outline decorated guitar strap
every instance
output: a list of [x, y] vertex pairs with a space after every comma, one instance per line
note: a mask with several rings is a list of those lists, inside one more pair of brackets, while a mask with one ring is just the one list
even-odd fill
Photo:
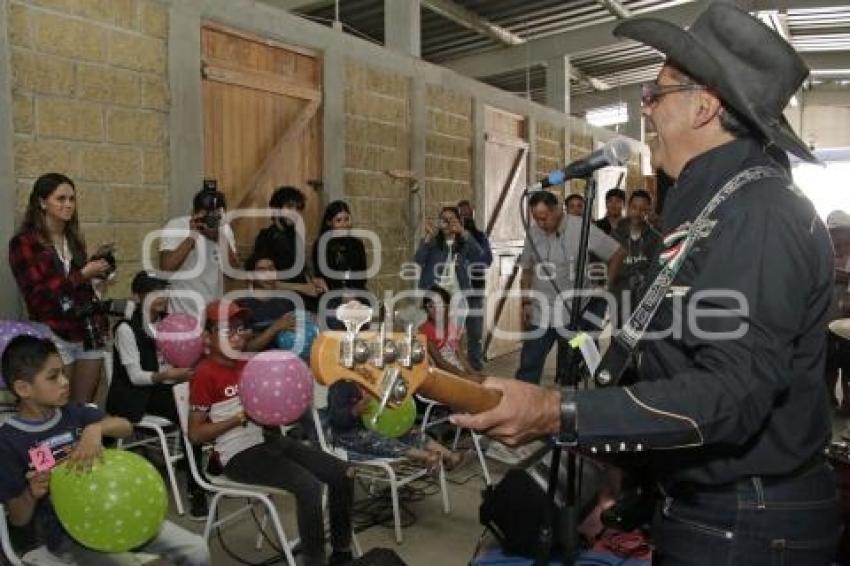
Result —
[[[600, 385], [616, 385], [627, 367], [633, 353], [645, 333], [657, 310], [672, 285], [679, 270], [696, 242], [710, 235], [717, 221], [709, 218], [717, 207], [743, 186], [756, 181], [768, 178], [778, 178], [787, 179], [787, 175], [776, 168], [761, 166], [747, 169], [734, 176], [716, 193], [692, 222], [687, 222], [664, 237], [662, 251], [658, 258], [662, 268], [623, 327], [613, 338], [610, 345], [594, 375], [596, 382]], [[799, 192], [793, 184], [789, 183], [789, 189]]]

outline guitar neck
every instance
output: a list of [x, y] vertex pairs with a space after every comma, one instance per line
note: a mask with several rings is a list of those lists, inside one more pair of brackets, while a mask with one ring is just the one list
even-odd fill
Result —
[[426, 378], [418, 388], [418, 392], [424, 396], [447, 405], [456, 411], [467, 413], [479, 413], [494, 408], [499, 402], [502, 394], [496, 390], [486, 388], [479, 384], [443, 370], [433, 367], [428, 370]]

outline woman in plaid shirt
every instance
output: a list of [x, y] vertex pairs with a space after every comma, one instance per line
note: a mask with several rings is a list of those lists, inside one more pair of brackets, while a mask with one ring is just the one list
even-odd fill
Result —
[[[9, 243], [9, 259], [11, 270], [24, 297], [30, 319], [48, 326], [62, 358], [65, 374], [70, 380], [72, 400], [86, 403], [92, 400], [99, 380], [104, 352], [100, 349], [86, 350], [84, 344], [85, 329], [84, 320], [75, 310], [90, 305], [95, 298], [91, 280], [105, 275], [110, 267], [106, 259], [88, 259], [84, 241], [79, 229], [75, 185], [67, 176], [56, 173], [48, 173], [37, 179], [32, 189], [22, 227]], [[100, 329], [106, 329], [106, 322], [101, 314], [93, 318]]]

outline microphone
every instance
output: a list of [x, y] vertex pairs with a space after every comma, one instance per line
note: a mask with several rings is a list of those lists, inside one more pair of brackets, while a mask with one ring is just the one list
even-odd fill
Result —
[[561, 184], [570, 179], [589, 177], [595, 170], [608, 166], [621, 166], [627, 163], [631, 154], [631, 147], [628, 141], [621, 136], [610, 141], [602, 148], [593, 152], [587, 156], [568, 164], [565, 168], [551, 172], [540, 181], [528, 187], [525, 192], [536, 192], [552, 186]]

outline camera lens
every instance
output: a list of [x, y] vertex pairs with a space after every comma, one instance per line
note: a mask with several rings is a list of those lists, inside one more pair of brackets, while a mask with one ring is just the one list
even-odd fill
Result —
[[214, 230], [219, 228], [221, 221], [221, 215], [216, 213], [209, 213], [203, 218], [203, 222], [206, 228], [210, 230]]

